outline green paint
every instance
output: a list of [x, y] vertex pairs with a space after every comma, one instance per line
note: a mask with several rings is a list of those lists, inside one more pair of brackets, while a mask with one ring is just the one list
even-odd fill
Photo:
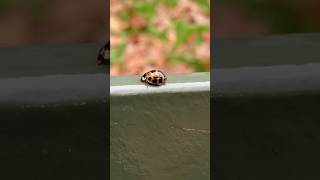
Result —
[[55, 45], [45, 45], [21, 47], [0, 47], [0, 59], [2, 60], [0, 66], [0, 78], [11, 77], [42, 76], [60, 74], [58, 75], [67, 74], [88, 74], [105, 73], [107, 70], [105, 66], [97, 66], [96, 61], [98, 51], [101, 46], [97, 44], [77, 44]]
[[[209, 150], [210, 132], [209, 103], [209, 91], [201, 92], [167, 93], [127, 96], [111, 96], [110, 105], [111, 120], [110, 124], [111, 136], [111, 180], [131, 179], [136, 180], [204, 180], [209, 179], [210, 167], [209, 159], [210, 155]], [[197, 74], [174, 75], [169, 76], [172, 81], [177, 82], [196, 82], [209, 80], [209, 73], [195, 73]], [[111, 85], [137, 84], [139, 77], [111, 78]]]
[[70, 180], [107, 179], [106, 169], [107, 165], [107, 119], [109, 115], [107, 109], [106, 96], [108, 82], [105, 74], [101, 73], [106, 71], [106, 67], [100, 67], [96, 65], [96, 58], [99, 46], [92, 44], [75, 45], [24, 47], [0, 48], [0, 125], [1, 129], [0, 158], [3, 165], [1, 170], [0, 179], [23, 179]]
[[[167, 78], [168, 78], [167, 82], [170, 83], [175, 83], [194, 82], [201, 82], [210, 81], [210, 74], [206, 72], [200, 72], [202, 73], [183, 74], [167, 74]], [[129, 85], [137, 85], [141, 84], [140, 80], [140, 76], [125, 76], [121, 77], [111, 77], [110, 81], [110, 85], [112, 86]]]

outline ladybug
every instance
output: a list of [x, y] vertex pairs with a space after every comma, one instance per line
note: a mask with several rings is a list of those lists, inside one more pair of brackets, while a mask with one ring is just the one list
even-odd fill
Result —
[[101, 48], [99, 50], [97, 58], [97, 64], [100, 65], [108, 65], [110, 61], [110, 55], [109, 57], [110, 52], [109, 54], [110, 50], [110, 41], [106, 42], [104, 46]]
[[141, 76], [141, 82], [144, 82], [150, 85], [159, 86], [165, 84], [167, 79], [166, 75], [161, 71], [159, 70], [151, 70], [143, 74], [143, 76]]

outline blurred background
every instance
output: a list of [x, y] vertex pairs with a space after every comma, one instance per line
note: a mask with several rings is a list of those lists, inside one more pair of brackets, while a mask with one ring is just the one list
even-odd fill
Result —
[[271, 34], [305, 33], [316, 32], [320, 31], [320, 0], [240, 0], [242, 1], [234, 0], [215, 0], [214, 17], [215, 37], [222, 37], [226, 38], [233, 37], [238, 37], [261, 36]]
[[0, 0], [0, 47], [15, 46], [25, 46], [49, 44], [76, 43], [82, 43], [95, 42], [102, 45], [106, 39], [108, 34], [107, 15], [107, 4], [105, 0], [27, 0]]
[[[209, 19], [210, 15], [209, 0], [110, 0], [111, 7], [110, 11], [111, 67], [111, 74], [116, 76], [125, 75], [140, 74], [149, 69], [158, 68], [166, 72], [175, 72], [179, 73], [199, 71], [209, 71], [210, 61], [210, 23]], [[0, 46], [15, 46], [48, 44], [83, 43], [92, 42], [102, 44], [106, 40], [108, 27], [106, 18], [108, 14], [105, 0], [27, 0], [0, 0]], [[262, 36], [271, 34], [320, 32], [320, 0], [312, 0], [214, 0], [214, 6], [213, 19], [214, 37], [233, 38], [255, 36]]]
[[168, 72], [182, 73], [198, 71], [209, 71], [210, 67], [210, 7], [209, 0], [111, 0], [110, 18], [111, 60], [111, 75], [125, 75], [140, 74], [151, 69], [159, 69]]

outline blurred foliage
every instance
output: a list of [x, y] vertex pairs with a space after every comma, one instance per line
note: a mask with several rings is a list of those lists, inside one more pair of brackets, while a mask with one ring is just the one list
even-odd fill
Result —
[[157, 68], [169, 72], [180, 72], [209, 71], [210, 67], [210, 5], [208, 0], [134, 0], [111, 0], [111, 15], [110, 19], [111, 37], [111, 75], [140, 74], [149, 69]]
[[[29, 1], [21, 0], [0, 0], [0, 15], [11, 9], [19, 7], [23, 7], [24, 10], [28, 10], [33, 16], [33, 17], [37, 18], [39, 16], [45, 14], [43, 13], [46, 9], [45, 7], [48, 2], [48, 0], [27, 0]], [[40, 12], [42, 13], [39, 13]]]
[[106, 22], [107, 14], [106, 1], [96, 0], [67, 0], [69, 1], [59, 0], [0, 0], [0, 46], [3, 47], [40, 44], [82, 43], [102, 43], [107, 38]]
[[[210, 0], [110, 0], [111, 8], [110, 8], [111, 71], [112, 75], [140, 74], [147, 70], [155, 68], [161, 69], [167, 72], [180, 72], [209, 71], [210, 61]], [[106, 34], [105, 26], [106, 16], [105, 1], [97, 0], [70, 0], [66, 1], [60, 0], [0, 0], [0, 46], [27, 44], [54, 43], [100, 42], [105, 40]], [[314, 0], [229, 0], [215, 0], [215, 27], [215, 35], [225, 37], [238, 37], [285, 33], [320, 32], [320, 0]]]
[[0, 14], [7, 10], [8, 9], [17, 2], [15, 1], [17, 0], [0, 0]]
[[240, 1], [236, 0], [217, 0], [216, 2], [217, 6], [222, 5], [226, 5], [230, 7], [236, 7], [242, 11], [246, 19], [252, 19], [265, 24], [265, 27], [268, 27], [269, 33], [295, 33], [320, 32], [320, 1], [316, 0], [303, 0], [305, 1], [297, 0], [244, 0]]

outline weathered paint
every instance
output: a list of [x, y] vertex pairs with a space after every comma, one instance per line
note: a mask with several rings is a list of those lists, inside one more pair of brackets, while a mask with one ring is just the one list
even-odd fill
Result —
[[108, 77], [105, 73], [106, 69], [96, 65], [96, 54], [99, 46], [92, 44], [64, 46], [23, 47], [19, 48], [0, 48], [0, 150], [1, 168], [0, 179], [23, 179], [70, 180], [107, 179], [107, 145], [108, 139], [106, 134], [107, 130], [108, 108], [106, 98], [109, 90], [108, 85]]
[[252, 180], [275, 180], [294, 179], [313, 180], [320, 179], [319, 168], [320, 154], [320, 125], [319, 121], [320, 117], [319, 109], [320, 103], [320, 33], [315, 34], [296, 34], [246, 38], [221, 39], [215, 42], [214, 54], [215, 66], [212, 82], [214, 93], [214, 97], [212, 101], [212, 116], [214, 120], [212, 124], [214, 135], [212, 139], [214, 143], [213, 155], [214, 159], [212, 166], [214, 171], [213, 178], [218, 180], [223, 179]]
[[[115, 95], [111, 92], [110, 110], [111, 114], [110, 122], [111, 138], [111, 180], [120, 180], [124, 179], [137, 180], [205, 180], [209, 179], [210, 155], [210, 142], [209, 92], [208, 88], [194, 92], [190, 91], [173, 92], [164, 91], [161, 93], [140, 93], [129, 95]], [[176, 82], [192, 82], [192, 78], [186, 79], [174, 77], [176, 75], [168, 75], [168, 80], [176, 78]], [[202, 78], [198, 78], [199, 74], [196, 73], [197, 81], [207, 81], [209, 78], [209, 73], [204, 73]], [[139, 80], [139, 76], [136, 76], [127, 78], [134, 80]], [[147, 87], [151, 91], [154, 89], [161, 89], [161, 87]], [[110, 80], [115, 84], [119, 85], [122, 82], [117, 82]], [[192, 77], [192, 75], [187, 76]]]

